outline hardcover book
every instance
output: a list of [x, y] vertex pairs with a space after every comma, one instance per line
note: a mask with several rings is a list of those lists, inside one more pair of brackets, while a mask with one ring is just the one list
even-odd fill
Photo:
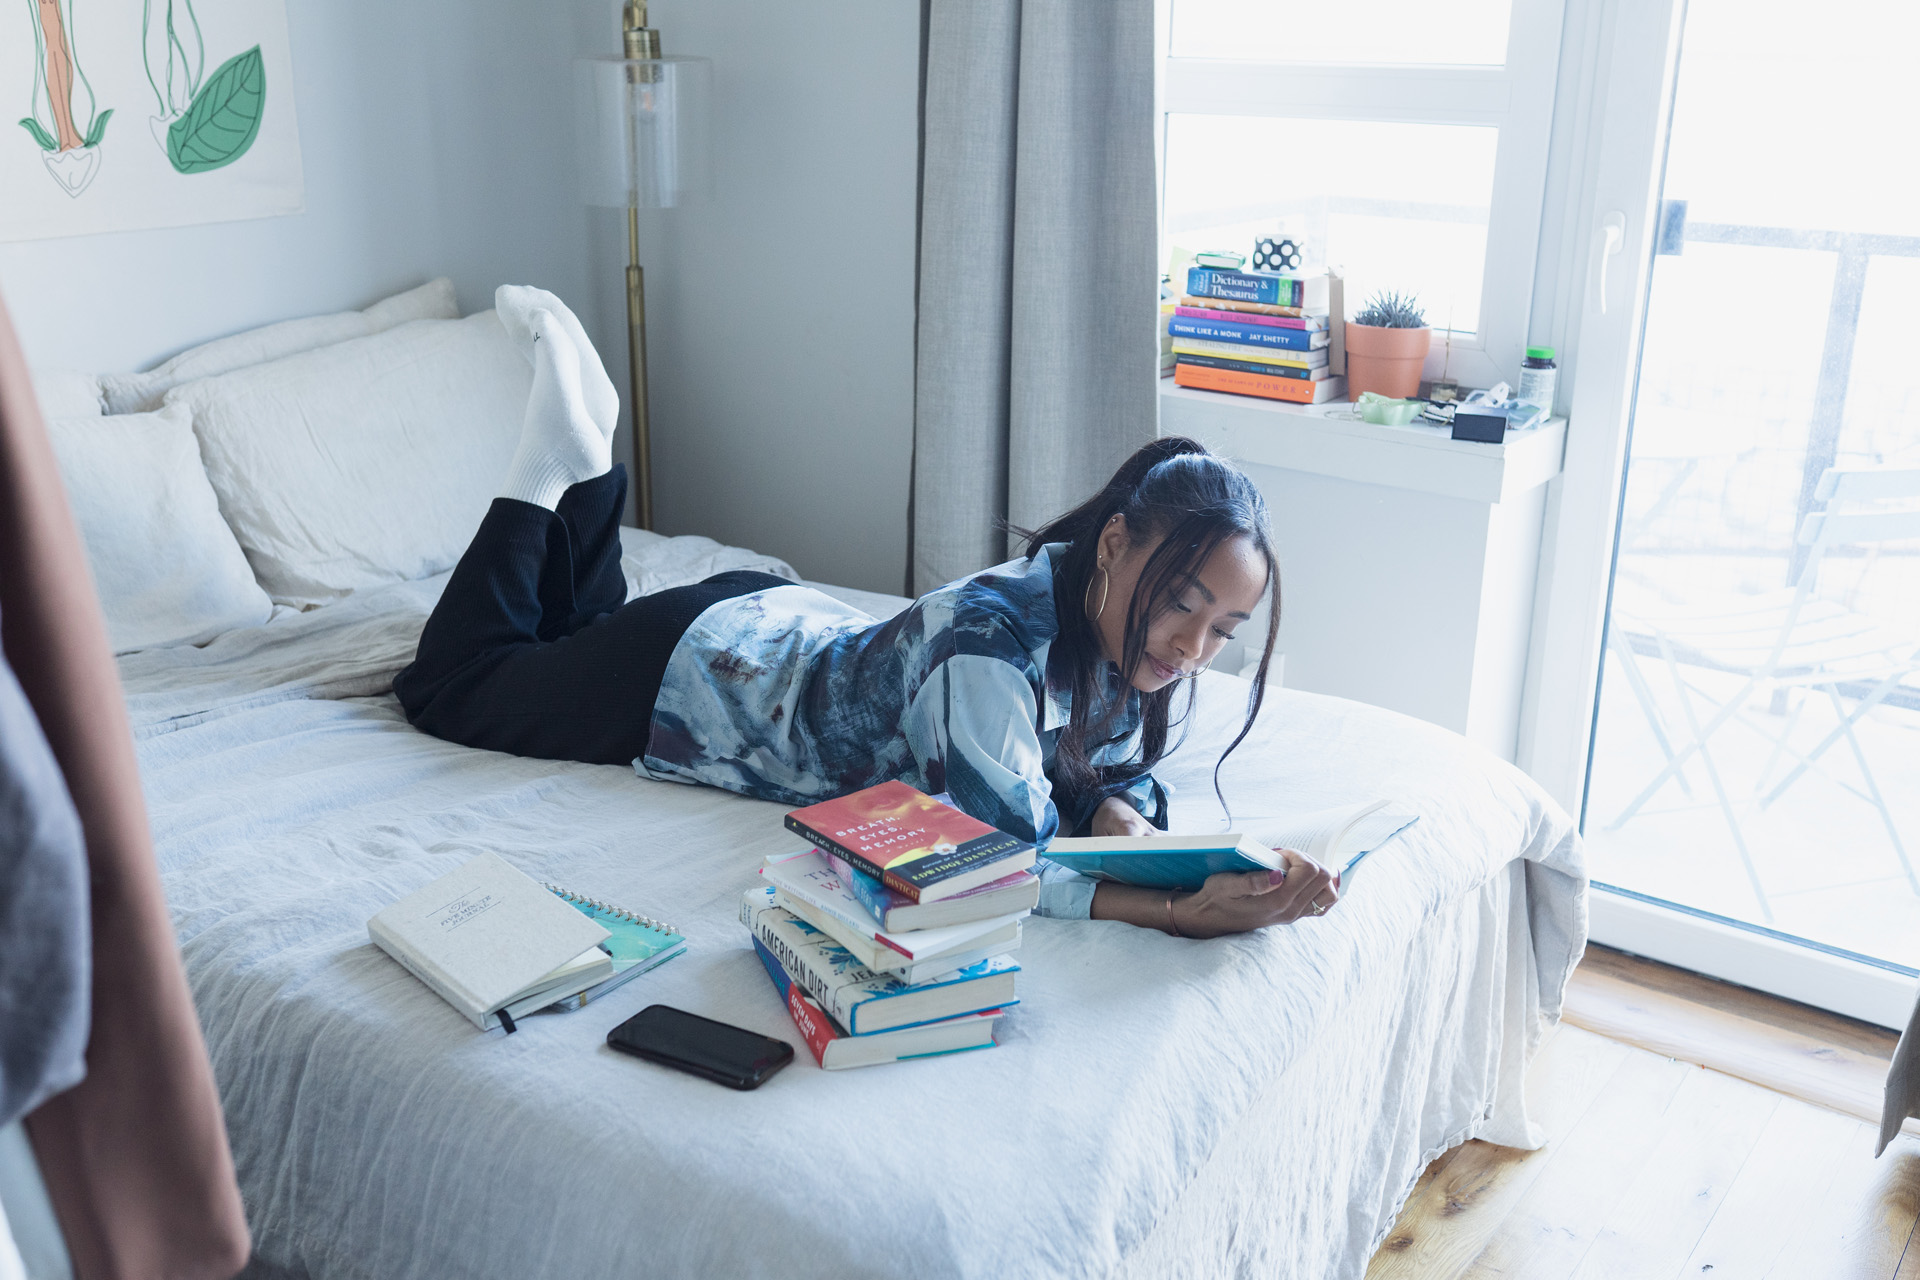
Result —
[[1367, 802], [1269, 819], [1262, 827], [1263, 840], [1238, 833], [1196, 836], [1059, 838], [1050, 845], [1046, 857], [1090, 877], [1161, 889], [1199, 889], [1208, 876], [1223, 871], [1274, 870], [1284, 865], [1273, 849], [1291, 847], [1341, 876], [1343, 890], [1351, 887], [1351, 876], [1362, 860], [1418, 818], [1417, 814], [1383, 799]]
[[1010, 954], [1021, 946], [1021, 926], [1017, 919], [954, 949], [910, 961], [847, 924], [841, 917], [823, 910], [811, 902], [772, 885], [774, 903], [835, 939], [871, 971], [895, 974], [910, 984], [923, 982], [993, 956]]
[[932, 1056], [993, 1046], [993, 1025], [1000, 1012], [996, 1010], [968, 1014], [936, 1023], [858, 1037], [847, 1035], [812, 997], [785, 971], [777, 957], [755, 938], [754, 948], [794, 1023], [822, 1069], [834, 1070]]
[[1172, 348], [1177, 355], [1208, 355], [1259, 363], [1285, 364], [1308, 368], [1330, 364], [1330, 353], [1325, 347], [1315, 350], [1284, 350], [1223, 341], [1215, 341], [1195, 338], [1175, 337]]
[[1279, 375], [1262, 375], [1233, 370], [1203, 367], [1182, 361], [1176, 363], [1174, 378], [1176, 385], [1202, 390], [1230, 393], [1304, 404], [1316, 404], [1345, 399], [1347, 392], [1346, 378], [1336, 375], [1317, 381], [1306, 381]]
[[1202, 339], [1303, 352], [1325, 347], [1330, 343], [1330, 335], [1324, 330], [1317, 331], [1189, 317], [1176, 314], [1167, 324], [1168, 334], [1177, 339]]
[[600, 947], [611, 931], [564, 902], [495, 853], [484, 853], [379, 912], [367, 924], [371, 940], [483, 1030], [502, 1023], [502, 1009], [510, 1020], [592, 986], [612, 974], [612, 958]]
[[780, 959], [786, 971], [852, 1035], [865, 1035], [1016, 1004], [1015, 986], [1019, 965], [1005, 956], [982, 960], [923, 983], [909, 984], [896, 975], [872, 972], [832, 938], [776, 904], [760, 887], [745, 892], [740, 912], [752, 935]]
[[787, 813], [786, 827], [831, 854], [842, 858], [916, 902], [930, 902], [954, 896], [1033, 865], [1036, 854], [1031, 843], [996, 829], [897, 780]]

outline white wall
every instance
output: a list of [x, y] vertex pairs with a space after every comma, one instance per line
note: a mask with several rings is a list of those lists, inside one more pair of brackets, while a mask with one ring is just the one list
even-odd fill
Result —
[[570, 66], [575, 49], [595, 40], [595, 26], [612, 27], [603, 0], [572, 0], [561, 6], [443, 0], [287, 0], [306, 187], [306, 213], [291, 217], [163, 230], [0, 245], [0, 285], [32, 362], [93, 370], [142, 368], [188, 345], [265, 322], [360, 306], [397, 289], [443, 274], [455, 278], [464, 309], [483, 309], [502, 280], [536, 281], [570, 298], [588, 294], [587, 211], [571, 197]]
[[[700, 533], [784, 555], [808, 576], [896, 592], [906, 577], [906, 494], [911, 438], [919, 16], [917, 0], [864, 0], [800, 7], [777, 0], [656, 0], [651, 15], [671, 51], [715, 58], [715, 200], [708, 206], [647, 214], [644, 228], [659, 526], [666, 533]], [[581, 205], [573, 180], [571, 60], [579, 53], [618, 51], [618, 0], [565, 0], [561, 5], [494, 0], [287, 0], [306, 183], [306, 213], [293, 217], [158, 231], [0, 245], [0, 286], [33, 363], [94, 370], [143, 368], [191, 344], [274, 320], [350, 308], [440, 274], [454, 277], [464, 309], [484, 309], [501, 281], [541, 283], [576, 307], [625, 395], [624, 215]]]
[[[851, 0], [802, 6], [785, 0], [655, 0], [649, 11], [668, 52], [714, 57], [714, 201], [705, 205], [642, 214], [642, 257], [646, 273], [658, 527], [665, 533], [697, 532], [782, 555], [808, 577], [884, 592], [905, 589], [912, 411], [918, 143], [919, 5], [916, 0]], [[623, 324], [624, 213], [595, 210], [595, 239], [607, 292], [606, 324]]]

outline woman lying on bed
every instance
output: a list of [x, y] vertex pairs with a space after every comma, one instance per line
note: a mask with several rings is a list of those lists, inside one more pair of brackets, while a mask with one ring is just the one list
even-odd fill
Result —
[[[1161, 439], [1135, 452], [1098, 494], [1029, 537], [1026, 556], [939, 588], [883, 624], [825, 595], [767, 574], [738, 570], [627, 602], [618, 529], [627, 481], [610, 459], [618, 396], [575, 317], [550, 293], [508, 285], [496, 295], [500, 318], [535, 370], [525, 427], [505, 485], [450, 579], [395, 690], [412, 724], [449, 741], [522, 755], [624, 765], [799, 807], [896, 777], [930, 793], [948, 792], [963, 811], [1043, 847], [1059, 832], [1138, 836], [1166, 826], [1166, 794], [1149, 772], [1167, 749], [1175, 688], [1204, 670], [1278, 579], [1264, 499], [1238, 469], [1188, 439]], [[1190, 895], [1091, 881], [1042, 862], [1041, 914], [1121, 920], [1194, 938], [1237, 933], [1326, 911], [1339, 897], [1329, 872], [1297, 853], [1284, 850], [1285, 872], [1219, 873]], [[1258, 712], [1278, 620], [1269, 622], [1241, 742]]]

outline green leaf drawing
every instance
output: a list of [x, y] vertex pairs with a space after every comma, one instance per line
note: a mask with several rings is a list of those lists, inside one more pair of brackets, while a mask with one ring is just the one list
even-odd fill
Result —
[[35, 118], [22, 118], [18, 123], [31, 134], [38, 145], [45, 151], [52, 152], [58, 150], [58, 143]]
[[84, 139], [84, 147], [93, 147], [98, 145], [102, 138], [109, 119], [113, 114], [114, 109], [110, 108], [97, 115]]
[[179, 173], [190, 174], [216, 170], [240, 158], [250, 148], [258, 132], [264, 108], [265, 77], [260, 47], [256, 47], [227, 61], [208, 77], [186, 113], [171, 125], [167, 138], [169, 159]]

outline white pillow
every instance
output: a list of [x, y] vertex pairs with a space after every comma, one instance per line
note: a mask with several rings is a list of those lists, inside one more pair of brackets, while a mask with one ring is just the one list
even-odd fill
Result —
[[185, 409], [170, 407], [151, 414], [50, 418], [49, 432], [106, 617], [109, 636], [116, 653], [163, 646], [203, 643], [226, 631], [265, 623], [273, 606], [256, 581], [233, 534], [221, 516]]
[[102, 375], [100, 379], [108, 414], [150, 411], [158, 407], [169, 390], [189, 380], [213, 376], [328, 345], [381, 332], [404, 323], [422, 319], [454, 319], [459, 315], [451, 280], [441, 278], [376, 303], [362, 311], [346, 312], [284, 321], [218, 339], [190, 349], [147, 372]]
[[44, 418], [99, 417], [102, 413], [102, 384], [98, 375], [61, 370], [30, 369], [30, 380], [37, 394]]
[[431, 576], [455, 564], [498, 490], [516, 445], [531, 384], [531, 368], [490, 310], [461, 320], [427, 320], [177, 387], [167, 401], [188, 408], [220, 506], [267, 593], [279, 604], [316, 605], [364, 587]]

